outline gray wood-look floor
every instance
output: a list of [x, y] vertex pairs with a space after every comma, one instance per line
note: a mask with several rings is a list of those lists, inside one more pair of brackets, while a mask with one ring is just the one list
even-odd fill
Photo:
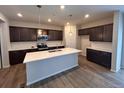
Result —
[[[114, 73], [103, 67], [91, 62], [87, 61], [85, 57], [81, 56], [79, 56], [79, 67], [77, 67], [59, 74], [49, 78], [36, 83], [25, 87], [38, 88], [107, 88], [120, 87], [124, 87], [124, 70], [120, 70], [118, 73]], [[19, 64], [21, 65], [14, 66], [8, 69], [2, 70], [0, 70], [0, 87], [21, 87], [25, 85], [26, 81], [25, 65], [23, 64]]]

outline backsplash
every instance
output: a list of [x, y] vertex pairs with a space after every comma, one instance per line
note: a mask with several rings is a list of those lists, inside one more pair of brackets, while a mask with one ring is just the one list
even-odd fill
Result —
[[[37, 42], [11, 42], [9, 50], [18, 50], [27, 49], [31, 49], [33, 45], [35, 48], [37, 46]], [[64, 45], [63, 42], [64, 41], [47, 41], [47, 44], [49, 47], [54, 46], [60, 46]]]
[[81, 36], [81, 45], [82, 55], [85, 56], [86, 56], [86, 49], [89, 48], [95, 49], [98, 50], [105, 51], [105, 50], [109, 52], [110, 51], [112, 51], [112, 42], [93, 42], [89, 40], [89, 36], [88, 35], [85, 35]]
[[112, 49], [112, 42], [91, 42], [91, 47], [93, 48], [95, 48], [98, 49], [96, 48], [100, 49], [98, 48], [103, 49], [107, 49], [105, 50], [110, 49]]

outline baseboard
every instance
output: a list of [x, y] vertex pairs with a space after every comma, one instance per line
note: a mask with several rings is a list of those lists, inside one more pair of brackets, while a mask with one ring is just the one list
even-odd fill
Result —
[[116, 73], [121, 69], [117, 70], [111, 69], [110, 71], [114, 72], [115, 73]]
[[9, 68], [11, 66], [9, 65], [5, 65], [7, 66], [3, 66], [3, 68]]
[[81, 53], [80, 55], [82, 56], [86, 56], [85, 57], [87, 56]]

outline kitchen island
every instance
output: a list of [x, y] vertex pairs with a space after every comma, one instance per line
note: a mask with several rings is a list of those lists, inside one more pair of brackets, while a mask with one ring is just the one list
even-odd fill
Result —
[[81, 51], [76, 49], [70, 48], [63, 48], [61, 49], [53, 50], [43, 51], [37, 52], [27, 53], [24, 60], [24, 63], [26, 63], [26, 69], [27, 81], [27, 85], [29, 85], [39, 81], [45, 79], [49, 77], [57, 74], [67, 70], [75, 67], [78, 66], [78, 53]]

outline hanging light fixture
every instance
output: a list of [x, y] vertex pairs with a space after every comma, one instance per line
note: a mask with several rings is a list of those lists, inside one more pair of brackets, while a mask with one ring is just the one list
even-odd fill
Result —
[[[69, 24], [70, 28], [69, 35], [72, 36], [71, 26], [70, 22]], [[69, 17], [71, 21], [71, 19], [72, 15], [70, 13]]]
[[[38, 20], [39, 24], [38, 22], [39, 26], [40, 27], [41, 23], [41, 17], [40, 14], [42, 5], [41, 7], [41, 5], [37, 5], [37, 7], [39, 10], [39, 15]], [[38, 32], [38, 35], [42, 35], [42, 30], [40, 28], [36, 31]]]

